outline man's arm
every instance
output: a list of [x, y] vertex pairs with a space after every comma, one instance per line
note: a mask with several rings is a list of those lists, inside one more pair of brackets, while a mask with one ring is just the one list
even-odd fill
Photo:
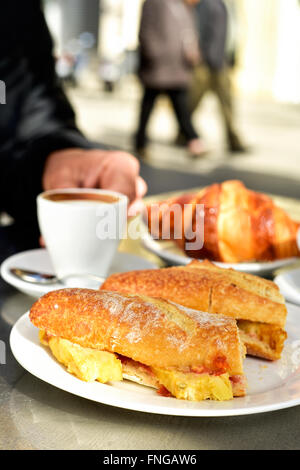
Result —
[[[53, 54], [53, 42], [49, 32], [41, 6], [40, 0], [29, 0], [32, 6], [30, 15], [27, 15], [28, 24], [25, 25], [24, 32], [24, 43], [23, 48], [25, 57], [28, 63], [29, 70], [32, 76], [32, 94], [28, 98], [28, 109], [24, 106], [24, 112], [33, 122], [36, 114], [38, 118], [47, 111], [47, 127], [42, 135], [59, 130], [66, 140], [72, 141], [74, 134], [70, 134], [70, 130], [75, 131], [77, 138], [83, 137], [76, 125], [75, 118], [75, 114], [64, 92], [60, 82], [55, 72], [55, 60]], [[33, 123], [34, 132], [39, 129], [38, 122]], [[83, 142], [87, 147], [91, 146], [85, 138]]]
[[[2, 125], [7, 135], [0, 139], [0, 210], [5, 210], [21, 223], [27, 224], [36, 223], [36, 195], [44, 189], [58, 187], [91, 185], [91, 180], [94, 186], [123, 191], [132, 201], [146, 192], [146, 184], [141, 191], [137, 191], [139, 169], [138, 163], [132, 156], [122, 152], [110, 152], [99, 144], [92, 143], [83, 136], [76, 126], [74, 113], [56, 77], [52, 48], [52, 41], [38, 0], [27, 0], [21, 25], [22, 29], [21, 34], [19, 24], [16, 30], [21, 36], [15, 44], [22, 43], [22, 53], [18, 61], [7, 59], [8, 66], [1, 69], [0, 59], [0, 72], [6, 71], [7, 93], [7, 104], [2, 106], [4, 111]], [[9, 118], [10, 125], [4, 128]], [[18, 51], [8, 51], [13, 54]], [[93, 151], [93, 148], [102, 149]]]
[[7, 29], [15, 30], [15, 35], [8, 38], [13, 46], [7, 48], [7, 57], [3, 58], [0, 69], [2, 75], [1, 79], [5, 80], [7, 95], [6, 104], [1, 106], [1, 126], [2, 134], [0, 138], [0, 209], [5, 210], [17, 219], [29, 219], [29, 215], [35, 213], [35, 197], [42, 189], [42, 175], [46, 159], [51, 152], [71, 147], [92, 148], [93, 146], [77, 129], [73, 110], [56, 78], [54, 60], [52, 53], [52, 41], [38, 0], [27, 0], [24, 10], [16, 11], [15, 15], [22, 15], [21, 27], [17, 16], [8, 15], [6, 21], [16, 23], [6, 25]]

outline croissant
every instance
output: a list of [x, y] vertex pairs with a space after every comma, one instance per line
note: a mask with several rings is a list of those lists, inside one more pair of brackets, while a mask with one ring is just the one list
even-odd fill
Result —
[[[300, 224], [292, 220], [283, 209], [276, 206], [270, 197], [247, 189], [243, 183], [235, 180], [231, 180], [218, 184], [214, 184], [194, 195], [190, 194], [159, 203], [159, 210], [153, 211], [152, 206], [147, 206], [148, 226], [152, 235], [157, 238], [162, 238], [162, 227], [168, 226], [171, 239], [192, 258], [203, 259], [232, 263], [251, 261], [270, 261], [290, 257], [299, 256], [296, 238]], [[186, 227], [196, 233], [199, 229], [196, 214], [199, 204], [203, 204], [204, 224], [202, 248], [195, 249], [187, 248], [187, 242], [192, 242], [186, 238]], [[178, 228], [171, 206], [175, 204], [181, 209], [185, 225]]]

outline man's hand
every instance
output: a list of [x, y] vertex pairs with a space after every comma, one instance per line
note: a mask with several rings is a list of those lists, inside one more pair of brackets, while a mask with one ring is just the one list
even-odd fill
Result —
[[147, 191], [147, 186], [145, 182], [139, 175], [139, 162], [135, 157], [127, 153], [119, 151], [111, 151], [94, 149], [92, 150], [86, 150], [74, 148], [57, 151], [50, 154], [47, 159], [45, 165], [42, 179], [42, 183], [44, 190], [67, 188], [98, 188], [112, 190], [125, 194], [129, 199], [130, 204], [129, 215], [133, 215], [138, 212], [141, 206], [141, 199]]

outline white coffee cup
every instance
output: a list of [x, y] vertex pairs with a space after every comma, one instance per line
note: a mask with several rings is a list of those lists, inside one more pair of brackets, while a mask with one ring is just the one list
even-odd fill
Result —
[[60, 279], [67, 278], [88, 278], [94, 276], [106, 278], [110, 266], [126, 227], [128, 198], [122, 194], [112, 191], [96, 189], [81, 189], [60, 189], [43, 192], [37, 198], [37, 207], [39, 227], [49, 253], [56, 274]]

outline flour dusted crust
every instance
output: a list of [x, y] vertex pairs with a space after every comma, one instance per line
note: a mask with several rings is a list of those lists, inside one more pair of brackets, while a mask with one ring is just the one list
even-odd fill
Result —
[[194, 366], [203, 366], [213, 371], [218, 370], [221, 364], [231, 374], [243, 374], [242, 360], [244, 351], [234, 319], [220, 315], [214, 315], [190, 309], [162, 299], [153, 299], [145, 296], [129, 295], [104, 290], [98, 291], [86, 289], [64, 289], [48, 293], [39, 299], [31, 308], [30, 319], [35, 326], [47, 332], [47, 334], [61, 337], [85, 347], [115, 352], [152, 367], [185, 369]]
[[100, 288], [110, 290], [114, 290], [126, 293], [134, 293], [165, 298], [193, 309], [201, 310], [211, 313], [220, 313], [235, 318], [274, 324], [283, 327], [285, 324], [287, 312], [283, 297], [275, 283], [256, 276], [239, 272], [232, 269], [219, 268], [208, 260], [202, 262], [195, 260], [188, 265], [156, 270], [148, 270], [134, 271], [111, 275]]
[[[111, 275], [100, 288], [127, 293], [161, 297], [193, 309], [230, 316], [238, 320], [248, 320], [255, 324], [255, 334], [264, 337], [254, 344], [252, 336], [250, 349], [250, 335], [243, 336], [249, 354], [273, 360], [278, 359], [281, 353], [286, 335], [284, 328], [287, 312], [283, 297], [275, 283], [256, 276], [239, 272], [232, 269], [221, 268], [206, 260], [202, 262], [194, 260], [189, 265], [153, 270], [134, 271]], [[277, 328], [269, 328], [270, 334], [266, 337], [266, 325], [273, 325]], [[241, 330], [245, 325], [241, 323]]]

